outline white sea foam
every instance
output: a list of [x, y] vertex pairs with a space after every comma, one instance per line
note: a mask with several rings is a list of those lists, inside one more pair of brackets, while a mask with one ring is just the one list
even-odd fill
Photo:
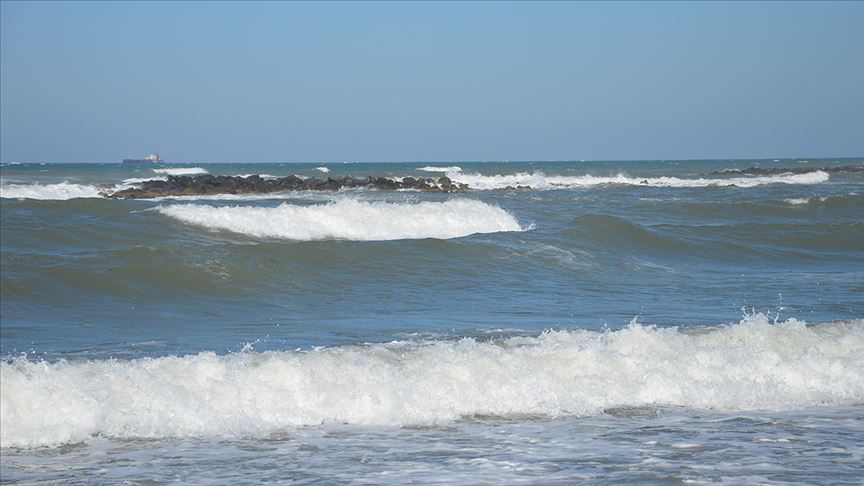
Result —
[[601, 176], [583, 175], [579, 176], [547, 175], [541, 172], [529, 173], [518, 173], [502, 175], [483, 175], [475, 173], [447, 172], [447, 176], [456, 182], [468, 184], [471, 189], [480, 190], [500, 189], [508, 187], [529, 186], [534, 189], [554, 189], [588, 187], [613, 184], [626, 185], [636, 185], [656, 187], [693, 187], [726, 186], [751, 187], [769, 184], [816, 184], [828, 181], [830, 177], [828, 173], [821, 171], [804, 174], [785, 174], [768, 176], [723, 178], [696, 178], [690, 179], [674, 177], [632, 177], [622, 174], [611, 176]]
[[457, 166], [440, 167], [438, 166], [426, 166], [415, 169], [418, 171], [433, 172], [443, 172], [458, 173], [462, 171], [462, 168]]
[[783, 201], [788, 204], [793, 205], [804, 205], [812, 203], [816, 203], [825, 202], [828, 200], [828, 197], [813, 196], [806, 198], [794, 198], [784, 199]]
[[199, 167], [192, 167], [188, 168], [173, 168], [155, 169], [151, 169], [156, 173], [161, 174], [165, 174], [174, 176], [207, 174], [209, 172], [203, 168]]
[[264, 173], [259, 174], [251, 173], [248, 173], [244, 174], [237, 174], [232, 176], [235, 177], [240, 177], [247, 178], [256, 175], [262, 178], [263, 179], [272, 179], [279, 178], [279, 176], [272, 175]]
[[185, 202], [194, 201], [237, 201], [235, 202], [248, 201], [281, 200], [298, 200], [318, 202], [322, 201], [327, 202], [332, 201], [336, 195], [332, 193], [324, 193], [316, 191], [282, 191], [284, 192], [233, 194], [191, 195], [187, 196], [183, 195], [168, 196], [149, 198], [145, 200], [157, 202], [168, 201], [181, 201]]
[[52, 184], [11, 184], [0, 186], [0, 197], [6, 198], [52, 200], [67, 200], [77, 198], [93, 198], [102, 197], [100, 193], [106, 191], [106, 189], [91, 185], [83, 185], [63, 182]]
[[407, 342], [325, 348], [306, 351], [257, 353], [249, 351], [221, 356], [212, 353], [151, 359], [45, 363], [18, 358], [0, 363], [0, 439], [3, 447], [38, 447], [85, 441], [96, 435], [117, 438], [156, 438], [210, 436], [233, 437], [263, 436], [290, 427], [332, 424], [393, 425], [443, 423], [471, 415], [506, 415], [589, 416], [610, 408], [668, 406], [725, 410], [786, 410], [827, 405], [850, 405], [864, 401], [864, 320], [809, 326], [794, 319], [775, 325], [759, 313], [729, 327], [687, 333], [675, 328], [661, 329], [634, 324], [616, 332], [548, 331], [537, 337], [520, 337], [484, 342], [466, 338], [456, 341]]
[[321, 167], [317, 167], [314, 169], [324, 173], [329, 173], [330, 171], [330, 169], [326, 167], [322, 166]]
[[196, 204], [163, 206], [156, 209], [161, 213], [187, 223], [214, 229], [231, 231], [256, 237], [301, 240], [341, 239], [371, 241], [426, 238], [449, 239], [473, 234], [523, 230], [514, 217], [502, 209], [476, 200], [459, 199], [442, 202], [403, 203], [369, 202], [350, 199], [343, 199], [327, 204], [301, 206], [284, 203], [276, 208], [248, 207], [217, 207]]
[[153, 177], [133, 178], [129, 178], [122, 181], [122, 185], [129, 186], [140, 184], [145, 182], [154, 181], [166, 181], [168, 176], [155, 176]]

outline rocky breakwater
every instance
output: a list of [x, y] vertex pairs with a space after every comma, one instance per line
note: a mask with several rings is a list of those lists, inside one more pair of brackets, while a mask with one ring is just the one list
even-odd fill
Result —
[[294, 175], [280, 178], [263, 178], [258, 175], [243, 176], [216, 176], [208, 174], [191, 176], [168, 176], [166, 180], [145, 181], [131, 188], [116, 191], [106, 195], [111, 198], [140, 199], [163, 197], [232, 194], [260, 194], [287, 191], [336, 191], [346, 188], [362, 188], [384, 190], [394, 190], [407, 189], [428, 192], [464, 192], [468, 190], [468, 185], [455, 183], [445, 176], [437, 179], [407, 177], [396, 179], [380, 177], [353, 178], [355, 177], [301, 178]]

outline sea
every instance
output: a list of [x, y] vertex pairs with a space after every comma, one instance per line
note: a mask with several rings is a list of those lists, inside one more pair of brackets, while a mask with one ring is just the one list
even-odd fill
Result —
[[[0, 168], [0, 283], [0, 481], [5, 484], [572, 484], [857, 484], [864, 480], [864, 171], [864, 158], [842, 159], [508, 162], [107, 164], [4, 163]], [[471, 187], [464, 194], [360, 189], [125, 200], [106, 196], [149, 180], [197, 174], [319, 177], [341, 176], [444, 177]]]

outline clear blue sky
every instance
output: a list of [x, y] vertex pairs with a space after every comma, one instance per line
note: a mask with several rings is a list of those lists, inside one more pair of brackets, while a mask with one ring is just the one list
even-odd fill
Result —
[[670, 3], [436, 3], [24, 2], [2, 1], [0, 161], [112, 161], [157, 150], [169, 161], [408, 161], [531, 160], [864, 156], [864, 2]]

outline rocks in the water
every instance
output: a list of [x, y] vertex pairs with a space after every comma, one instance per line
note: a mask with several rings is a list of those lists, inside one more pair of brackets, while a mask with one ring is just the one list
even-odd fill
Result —
[[155, 180], [142, 182], [135, 187], [114, 192], [108, 196], [114, 198], [136, 199], [162, 197], [231, 194], [243, 194], [314, 190], [319, 191], [337, 191], [344, 188], [366, 188], [384, 190], [412, 189], [427, 192], [464, 192], [469, 189], [467, 184], [457, 184], [444, 176], [438, 180], [407, 177], [400, 180], [383, 177], [374, 177], [356, 178], [348, 176], [330, 176], [325, 179], [311, 178], [301, 178], [295, 175], [279, 178], [263, 178], [258, 175], [243, 176], [231, 176], [204, 174], [191, 176], [168, 176], [166, 180]]
[[752, 167], [741, 169], [727, 169], [712, 172], [708, 175], [754, 175], [759, 176], [788, 174], [806, 174], [820, 171], [832, 173], [849, 172], [864, 172], [864, 165], [855, 166], [824, 167]]

